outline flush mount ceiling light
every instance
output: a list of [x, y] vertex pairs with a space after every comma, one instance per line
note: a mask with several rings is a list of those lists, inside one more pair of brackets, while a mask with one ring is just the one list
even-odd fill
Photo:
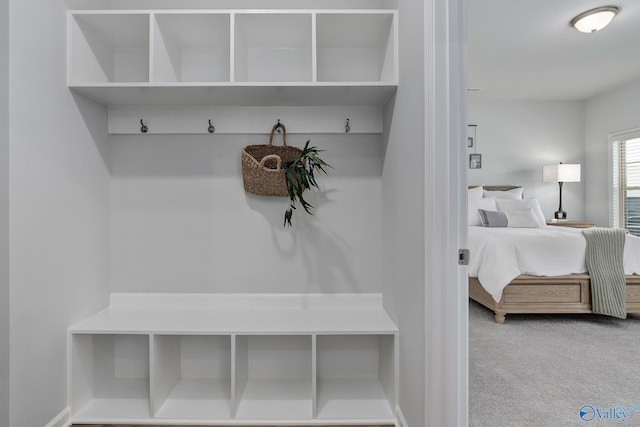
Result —
[[619, 12], [620, 8], [616, 6], [606, 6], [604, 7], [600, 7], [584, 12], [573, 18], [570, 22], [571, 25], [579, 31], [585, 33], [595, 33], [608, 25]]

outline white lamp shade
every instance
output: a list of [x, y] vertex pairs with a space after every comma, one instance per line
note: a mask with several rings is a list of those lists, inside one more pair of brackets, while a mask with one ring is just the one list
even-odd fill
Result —
[[620, 9], [612, 5], [591, 10], [577, 16], [571, 21], [571, 25], [579, 31], [583, 33], [594, 33], [605, 27], [611, 22]]
[[567, 164], [559, 163], [561, 164], [547, 165], [543, 166], [543, 182], [580, 182], [581, 174], [581, 164]]

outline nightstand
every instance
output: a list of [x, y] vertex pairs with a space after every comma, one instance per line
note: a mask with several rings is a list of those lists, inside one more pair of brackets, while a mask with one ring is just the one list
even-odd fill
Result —
[[556, 221], [550, 220], [546, 222], [547, 225], [560, 226], [578, 228], [587, 228], [594, 227], [595, 223], [591, 222], [579, 221]]

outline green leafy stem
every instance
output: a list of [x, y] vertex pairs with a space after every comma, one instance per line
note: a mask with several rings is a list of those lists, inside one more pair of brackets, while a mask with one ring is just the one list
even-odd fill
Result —
[[325, 150], [319, 150], [314, 146], [309, 146], [310, 140], [307, 141], [300, 155], [292, 162], [285, 164], [283, 168], [285, 172], [288, 194], [290, 200], [290, 204], [284, 215], [284, 225], [293, 226], [291, 221], [294, 211], [299, 204], [309, 215], [314, 214], [309, 210], [314, 207], [306, 201], [303, 196], [303, 192], [308, 189], [315, 188], [319, 188], [316, 179], [316, 175], [321, 172], [327, 175], [327, 168], [333, 168], [321, 159], [319, 154]]

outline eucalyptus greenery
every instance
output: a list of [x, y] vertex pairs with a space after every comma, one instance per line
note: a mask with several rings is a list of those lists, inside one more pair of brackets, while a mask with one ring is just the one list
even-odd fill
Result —
[[303, 196], [304, 191], [313, 187], [318, 188], [316, 178], [316, 174], [320, 172], [327, 174], [327, 169], [332, 167], [321, 159], [319, 155], [323, 150], [319, 150], [314, 146], [309, 146], [310, 140], [307, 141], [300, 155], [292, 162], [288, 163], [283, 166], [287, 185], [288, 195], [290, 200], [290, 204], [284, 215], [284, 225], [292, 226], [291, 220], [293, 215], [293, 212], [298, 204], [309, 214], [313, 215], [310, 209], [314, 207], [306, 201]]

